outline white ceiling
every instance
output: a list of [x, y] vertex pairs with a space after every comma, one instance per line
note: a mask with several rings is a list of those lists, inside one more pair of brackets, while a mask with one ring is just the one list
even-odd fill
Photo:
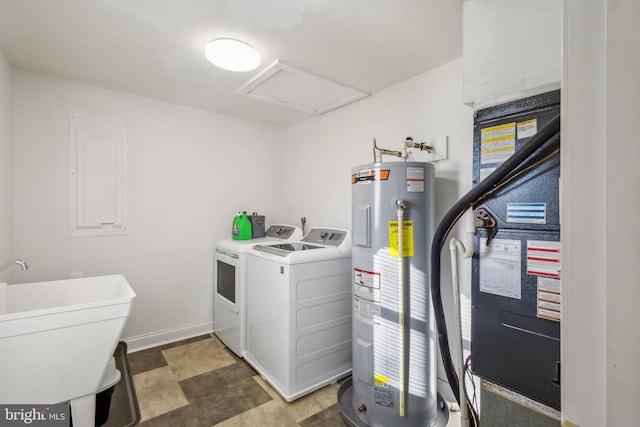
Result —
[[[307, 118], [310, 114], [239, 95], [235, 92], [277, 60], [310, 73], [365, 92], [372, 93], [460, 57], [462, 53], [462, 0], [0, 0], [0, 48], [13, 67], [232, 116], [283, 126]], [[262, 64], [254, 72], [234, 73], [218, 69], [205, 60], [203, 53], [206, 42], [219, 37], [238, 38], [254, 46], [262, 55]]]

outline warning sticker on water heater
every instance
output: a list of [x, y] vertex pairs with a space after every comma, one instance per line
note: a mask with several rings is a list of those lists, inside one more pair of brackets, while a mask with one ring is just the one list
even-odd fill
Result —
[[367, 271], [356, 268], [354, 268], [354, 273], [353, 280], [354, 284], [353, 301], [353, 310], [358, 319], [369, 324], [380, 324], [381, 306], [380, 283], [380, 273]]
[[407, 167], [407, 176], [406, 180], [407, 188], [407, 192], [424, 192], [424, 168], [420, 167]]
[[374, 302], [380, 302], [380, 273], [366, 271], [354, 268], [354, 295], [368, 300]]
[[[403, 235], [402, 254], [403, 257], [410, 257], [414, 256], [413, 220], [403, 221], [402, 231]], [[398, 257], [398, 221], [389, 221], [389, 236], [390, 256], [394, 257]]]
[[372, 302], [354, 295], [353, 300], [353, 311], [355, 316], [361, 321], [370, 325], [380, 325], [381, 317], [381, 306], [379, 302]]
[[381, 387], [376, 386], [374, 389], [374, 395], [375, 403], [382, 406], [390, 408], [394, 408], [394, 394], [393, 390]]

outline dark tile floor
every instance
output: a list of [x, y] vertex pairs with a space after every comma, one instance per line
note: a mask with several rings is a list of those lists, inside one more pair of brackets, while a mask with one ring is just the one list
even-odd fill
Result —
[[307, 427], [346, 427], [336, 402], [338, 384], [331, 385], [290, 403], [281, 398], [245, 361], [237, 357], [230, 351], [213, 335], [204, 335], [199, 337], [129, 354], [128, 359], [136, 390], [141, 414], [141, 427], [210, 427], [214, 426]]

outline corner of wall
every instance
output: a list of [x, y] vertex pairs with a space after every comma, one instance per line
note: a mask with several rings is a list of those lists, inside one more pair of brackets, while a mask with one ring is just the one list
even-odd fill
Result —
[[[13, 178], [11, 136], [11, 68], [3, 52], [0, 49], [0, 263], [11, 257], [13, 253], [12, 219], [13, 203]], [[0, 273], [0, 281], [7, 281], [11, 272]]]

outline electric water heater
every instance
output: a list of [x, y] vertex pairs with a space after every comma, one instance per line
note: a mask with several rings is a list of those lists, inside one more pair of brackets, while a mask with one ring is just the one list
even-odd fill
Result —
[[434, 166], [428, 163], [408, 161], [374, 163], [353, 167], [352, 172], [352, 199], [353, 347], [352, 408], [359, 420], [356, 424], [374, 427], [422, 427], [435, 425], [438, 411], [436, 383], [434, 323], [430, 300], [428, 263], [434, 227]]

